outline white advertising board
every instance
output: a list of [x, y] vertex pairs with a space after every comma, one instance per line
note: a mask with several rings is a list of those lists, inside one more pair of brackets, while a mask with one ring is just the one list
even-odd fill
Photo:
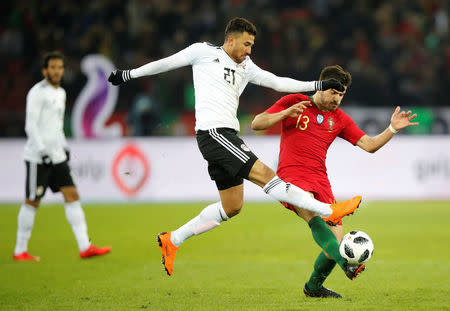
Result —
[[[100, 201], [115, 202], [138, 201], [211, 201], [218, 200], [218, 194], [214, 183], [209, 178], [207, 166], [198, 149], [194, 137], [151, 137], [153, 138], [69, 141], [72, 156], [71, 165], [74, 178], [83, 201]], [[327, 162], [329, 175], [335, 196], [340, 200], [359, 194], [366, 200], [431, 200], [450, 199], [450, 136], [398, 136], [377, 152], [373, 154], [367, 153], [342, 140], [337, 140], [329, 150]], [[13, 140], [0, 140], [0, 202], [21, 202], [24, 196], [25, 174], [25, 167], [22, 156], [25, 140], [15, 139]], [[276, 167], [279, 140], [277, 136], [243, 137], [246, 143], [262, 161], [272, 167]], [[264, 200], [268, 199], [259, 187], [246, 181], [245, 192], [245, 200]], [[60, 201], [61, 194], [54, 194], [48, 189], [44, 201]]]

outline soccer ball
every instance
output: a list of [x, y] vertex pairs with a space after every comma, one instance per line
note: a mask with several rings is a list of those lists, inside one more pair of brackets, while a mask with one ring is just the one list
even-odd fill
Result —
[[374, 247], [373, 243], [370, 237], [365, 233], [361, 231], [351, 231], [344, 236], [341, 242], [339, 250], [342, 257], [346, 259], [349, 264], [361, 264], [367, 262], [371, 257], [373, 255]]

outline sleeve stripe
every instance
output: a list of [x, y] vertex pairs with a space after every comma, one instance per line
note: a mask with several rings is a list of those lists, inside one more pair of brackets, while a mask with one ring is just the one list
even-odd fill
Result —
[[128, 82], [127, 81], [131, 80], [130, 70], [124, 70], [122, 73], [122, 78], [124, 82]]
[[320, 81], [315, 81], [315, 89], [318, 90], [322, 90], [322, 81], [318, 80]]

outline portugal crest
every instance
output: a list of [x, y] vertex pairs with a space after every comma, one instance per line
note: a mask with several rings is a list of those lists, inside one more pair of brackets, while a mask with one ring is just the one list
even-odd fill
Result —
[[324, 118], [322, 114], [318, 114], [316, 118], [316, 120], [319, 125], [323, 123], [322, 122], [324, 121]]
[[328, 127], [328, 131], [331, 132], [333, 131], [333, 127], [335, 123], [335, 122], [332, 117], [329, 117], [327, 120]]

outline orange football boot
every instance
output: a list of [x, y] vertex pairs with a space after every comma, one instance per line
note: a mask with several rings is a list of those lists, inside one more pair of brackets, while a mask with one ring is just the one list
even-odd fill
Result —
[[104, 255], [110, 252], [111, 251], [111, 247], [98, 247], [91, 244], [89, 247], [89, 248], [84, 251], [80, 251], [80, 257], [83, 258], [89, 258], [91, 257]]
[[159, 233], [157, 237], [157, 241], [162, 250], [162, 258], [161, 263], [163, 264], [166, 271], [169, 276], [173, 275], [173, 265], [175, 256], [177, 251], [179, 247], [175, 246], [171, 241], [170, 236], [171, 238], [171, 232], [161, 232], [163, 233]]
[[28, 252], [24, 252], [16, 255], [14, 253], [13, 258], [13, 259], [17, 261], [34, 261], [38, 262], [40, 261], [40, 257], [38, 256], [33, 256], [28, 253]]
[[362, 197], [361, 196], [357, 196], [353, 198], [352, 199], [337, 203], [334, 203], [330, 205], [330, 206], [333, 211], [333, 213], [328, 217], [324, 217], [323, 220], [331, 225], [335, 225], [339, 223], [339, 222], [342, 218], [343, 217], [354, 213], [354, 212], [359, 206], [362, 199]]

